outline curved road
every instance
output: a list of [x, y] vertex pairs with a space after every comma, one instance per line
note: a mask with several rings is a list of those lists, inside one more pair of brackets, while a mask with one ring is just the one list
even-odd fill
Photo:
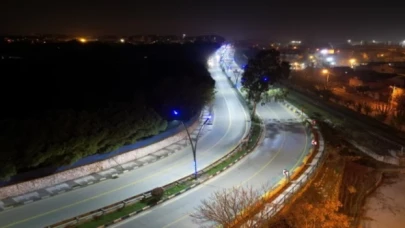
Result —
[[275, 103], [271, 103], [265, 106], [258, 106], [258, 114], [265, 120], [266, 128], [266, 135], [263, 141], [259, 145], [257, 149], [242, 160], [226, 171], [218, 176], [191, 190], [146, 212], [140, 214], [130, 219], [117, 224], [113, 227], [128, 228], [139, 227], [152, 228], [199, 227], [193, 223], [189, 214], [193, 212], [203, 199], [207, 199], [215, 191], [225, 188], [230, 188], [234, 186], [252, 186], [261, 190], [265, 186], [272, 186], [283, 178], [282, 171], [284, 168], [291, 170], [300, 164], [303, 158], [308, 152], [311, 146], [310, 139], [304, 127], [293, 113], [285, 108], [282, 104]]
[[[5, 211], [0, 213], [0, 227], [28, 227], [33, 228], [46, 226], [65, 219], [71, 218], [83, 213], [94, 210], [166, 184], [193, 173], [193, 162], [191, 148], [188, 147], [166, 158], [122, 175], [118, 178], [102, 182], [83, 188], [72, 191], [46, 199]], [[214, 118], [211, 132], [200, 138], [197, 152], [198, 168], [202, 169], [221, 157], [227, 153], [237, 145], [247, 133], [248, 128], [247, 115], [239, 101], [235, 92], [231, 87], [225, 76], [220, 71], [218, 66], [213, 66], [211, 70], [212, 77], [216, 80], [216, 87], [217, 91], [214, 107]]]

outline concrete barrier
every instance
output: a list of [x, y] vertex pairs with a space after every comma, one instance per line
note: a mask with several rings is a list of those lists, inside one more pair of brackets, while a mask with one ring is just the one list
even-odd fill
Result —
[[[184, 139], [187, 135], [186, 131], [184, 130], [178, 133], [153, 144], [127, 152], [105, 160], [74, 168], [51, 175], [12, 185], [7, 186], [0, 188], [0, 199], [21, 195], [30, 192], [55, 185], [64, 182], [72, 180], [111, 168], [118, 165], [116, 163], [122, 164], [136, 159], [157, 151], [177, 142]], [[195, 122], [190, 126], [188, 128], [190, 132], [194, 131], [199, 125], [199, 118], [197, 118]]]

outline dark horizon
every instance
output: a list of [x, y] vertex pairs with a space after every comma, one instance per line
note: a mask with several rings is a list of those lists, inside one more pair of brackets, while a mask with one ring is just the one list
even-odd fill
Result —
[[4, 4], [0, 11], [0, 31], [5, 34], [30, 34], [34, 33], [49, 34], [67, 34], [75, 36], [95, 36], [115, 34], [125, 36], [136, 34], [185, 34], [190, 35], [217, 34], [229, 39], [299, 40], [335, 41], [354, 40], [383, 40], [400, 41], [405, 39], [405, 30], [403, 30], [405, 18], [401, 8], [387, 3], [383, 5], [348, 3], [341, 2], [337, 5], [328, 6], [324, 3], [310, 4], [305, 5], [298, 1], [290, 1], [286, 4], [276, 4], [263, 1], [258, 1], [241, 4], [233, 1], [226, 1], [216, 2], [208, 0], [203, 2], [196, 2], [180, 0], [156, 4], [152, 2], [122, 1], [98, 1], [93, 3], [89, 1], [80, 1], [58, 2], [46, 0], [39, 2], [34, 2], [23, 0], [18, 2], [10, 1]]

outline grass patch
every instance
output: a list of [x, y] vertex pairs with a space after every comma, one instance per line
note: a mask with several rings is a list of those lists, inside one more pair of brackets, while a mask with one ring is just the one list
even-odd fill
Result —
[[94, 220], [81, 224], [76, 227], [80, 228], [93, 228], [101, 226], [104, 224], [111, 222], [121, 217], [141, 209], [147, 206], [147, 202], [143, 202], [141, 201], [123, 208], [111, 213], [107, 214], [104, 215], [94, 219]]
[[[123, 208], [111, 213], [98, 217], [91, 221], [79, 225], [76, 227], [85, 228], [94, 228], [113, 221], [119, 218], [139, 210], [151, 203], [147, 201], [141, 201]], [[261, 125], [253, 122], [252, 125], [252, 131], [251, 136], [247, 144], [246, 148], [234, 154], [227, 159], [218, 164], [207, 171], [206, 174], [209, 175], [215, 174], [216, 172], [221, 170], [239, 158], [247, 151], [253, 149], [259, 139], [261, 131]], [[170, 195], [176, 194], [192, 185], [194, 181], [187, 181], [173, 186], [165, 190], [163, 200]]]
[[191, 183], [189, 180], [188, 182], [180, 183], [179, 184], [169, 188], [165, 190], [165, 196], [169, 196], [173, 194], [175, 194], [189, 187], [190, 185], [191, 187]]

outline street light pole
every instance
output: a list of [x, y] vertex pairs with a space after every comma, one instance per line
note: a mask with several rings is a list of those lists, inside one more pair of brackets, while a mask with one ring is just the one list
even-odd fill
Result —
[[[191, 146], [193, 155], [194, 167], [194, 177], [196, 181], [198, 178], [197, 158], [196, 153], [197, 147], [197, 143], [200, 135], [204, 127], [208, 122], [211, 118], [211, 116], [208, 116], [207, 118], [200, 127], [195, 140], [195, 143], [193, 143], [193, 141], [191, 137], [191, 135], [187, 127], [183, 121], [180, 121], [182, 125], [185, 129]], [[176, 115], [180, 114], [176, 111], [174, 111], [172, 112]]]
[[329, 77], [330, 73], [329, 70], [325, 69], [323, 70], [322, 71], [322, 72], [325, 76], [326, 74], [326, 87], [328, 87]]

